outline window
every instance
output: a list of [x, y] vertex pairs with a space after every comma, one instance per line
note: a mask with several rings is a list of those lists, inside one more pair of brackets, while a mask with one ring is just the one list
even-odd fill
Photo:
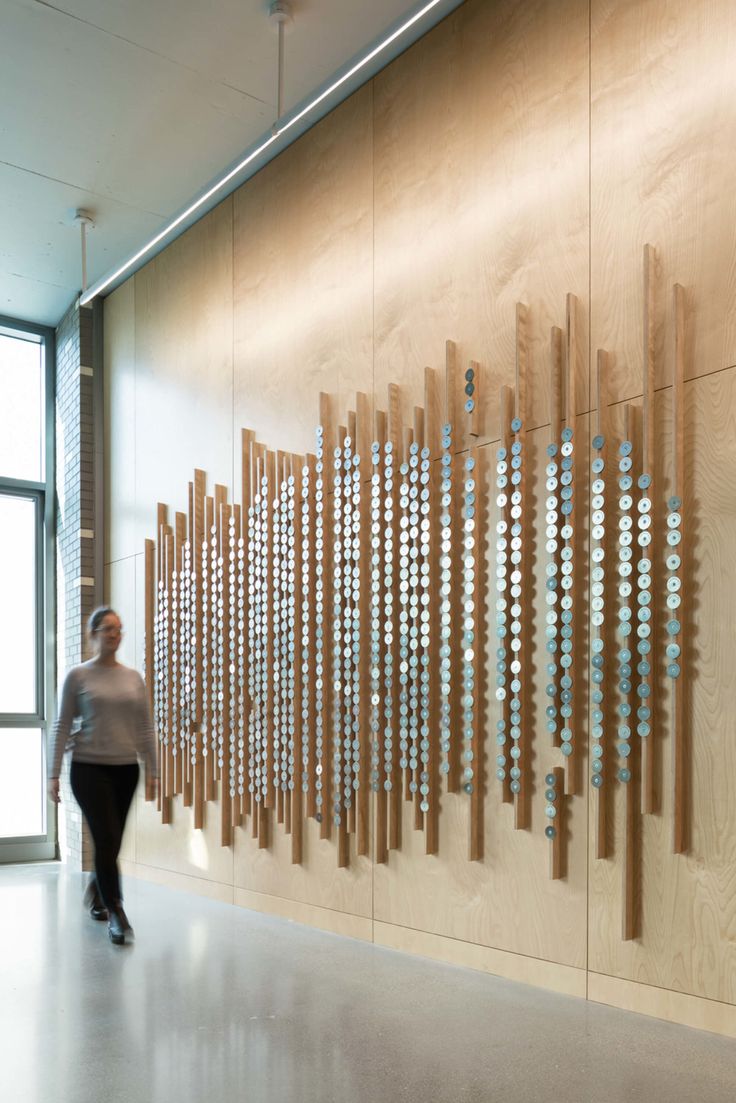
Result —
[[53, 450], [50, 435], [52, 429], [53, 335], [50, 331], [0, 317], [0, 861], [53, 856], [54, 841], [49, 832], [45, 777], [46, 727], [54, 688], [45, 674], [55, 669], [46, 650], [52, 593]]

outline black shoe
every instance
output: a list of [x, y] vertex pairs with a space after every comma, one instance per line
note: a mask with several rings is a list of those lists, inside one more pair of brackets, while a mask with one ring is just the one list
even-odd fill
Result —
[[99, 893], [97, 885], [96, 879], [93, 875], [88, 884], [83, 897], [84, 906], [88, 909], [90, 915], [94, 920], [101, 921], [106, 921], [108, 918], [108, 911]]
[[118, 905], [109, 912], [108, 931], [111, 942], [117, 945], [121, 945], [125, 943], [126, 937], [131, 940], [134, 936], [134, 932], [121, 905]]

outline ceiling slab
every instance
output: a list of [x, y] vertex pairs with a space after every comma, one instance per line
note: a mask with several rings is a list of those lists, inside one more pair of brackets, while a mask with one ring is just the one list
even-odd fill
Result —
[[[0, 313], [55, 326], [81, 285], [80, 234], [67, 218], [70, 208], [89, 208], [96, 224], [88, 236], [88, 272], [90, 285], [137, 250], [214, 177], [269, 131], [275, 119], [278, 36], [263, 0], [133, 0], [2, 0], [0, 7]], [[284, 36], [284, 109], [286, 113], [418, 6], [417, 0], [292, 0], [293, 17]]]

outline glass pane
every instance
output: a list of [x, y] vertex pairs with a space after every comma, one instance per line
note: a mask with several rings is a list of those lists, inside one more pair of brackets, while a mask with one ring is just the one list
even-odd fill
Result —
[[0, 477], [37, 481], [43, 481], [43, 447], [44, 443], [42, 345], [36, 340], [23, 339], [0, 332]]
[[39, 729], [0, 729], [0, 838], [42, 835], [44, 831], [45, 785], [43, 770], [42, 733]]
[[36, 508], [34, 499], [0, 494], [0, 713], [36, 713]]

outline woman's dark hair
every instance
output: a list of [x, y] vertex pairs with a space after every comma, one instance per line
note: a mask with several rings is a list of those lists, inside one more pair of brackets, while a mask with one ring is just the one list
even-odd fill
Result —
[[116, 612], [112, 607], [106, 606], [101, 606], [93, 611], [88, 620], [87, 626], [89, 635], [92, 636], [100, 627], [105, 617], [111, 614], [117, 616]]

